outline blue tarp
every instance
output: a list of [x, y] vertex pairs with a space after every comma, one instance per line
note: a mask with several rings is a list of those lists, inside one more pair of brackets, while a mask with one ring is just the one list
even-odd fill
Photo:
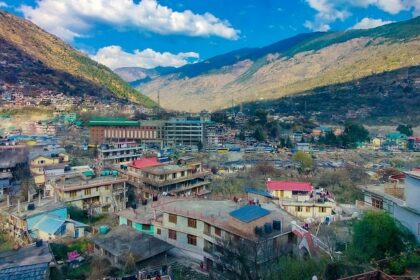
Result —
[[270, 211], [255, 205], [247, 205], [231, 212], [230, 213], [231, 216], [243, 222], [248, 223], [265, 216], [271, 213], [270, 212]]

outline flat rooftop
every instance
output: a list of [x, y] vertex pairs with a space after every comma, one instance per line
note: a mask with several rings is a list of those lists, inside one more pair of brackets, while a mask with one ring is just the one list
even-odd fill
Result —
[[[180, 199], [155, 207], [162, 212], [172, 213], [180, 216], [189, 217], [201, 220], [241, 236], [251, 239], [257, 239], [258, 237], [252, 232], [247, 232], [237, 228], [232, 227], [229, 222], [231, 217], [230, 213], [246, 205], [229, 200], [182, 199]], [[262, 203], [261, 207], [269, 212], [273, 220], [278, 220], [282, 222], [282, 229], [281, 233], [289, 232], [291, 223], [295, 218], [288, 213], [272, 203]]]
[[92, 238], [92, 240], [95, 244], [104, 249], [113, 255], [123, 260], [127, 257], [130, 252], [135, 256], [137, 262], [145, 260], [165, 252], [173, 248], [173, 246], [148, 234], [143, 234], [128, 226], [124, 225], [120, 225], [104, 235], [98, 235]]
[[[10, 268], [47, 263], [51, 262], [53, 259], [52, 255], [49, 250], [48, 246], [45, 244], [37, 248], [34, 244], [29, 246], [22, 248], [18, 250], [13, 250], [7, 251], [0, 253], [0, 279], [9, 279], [7, 278], [2, 278], [2, 270]], [[12, 279], [34, 279], [32, 278], [9, 278]]]
[[105, 185], [112, 184], [122, 183], [127, 181], [127, 179], [117, 176], [118, 177], [112, 176], [100, 176], [89, 179], [81, 175], [80, 176], [68, 177], [66, 178], [64, 184], [62, 180], [56, 180], [56, 188], [68, 191], [88, 188]]
[[39, 205], [39, 200], [37, 199], [31, 202], [35, 205], [35, 209], [33, 210], [27, 210], [27, 209], [29, 202], [25, 201], [20, 203], [20, 210], [19, 212], [18, 207], [17, 203], [8, 208], [4, 207], [2, 210], [14, 216], [20, 217], [21, 218], [25, 218], [38, 215], [47, 212], [51, 211], [55, 209], [65, 208], [67, 206], [63, 203], [50, 198], [43, 198], [45, 199], [41, 199], [41, 203]]
[[172, 164], [167, 164], [169, 165], [162, 165], [151, 167], [145, 168], [144, 171], [145, 171], [152, 174], [159, 175], [167, 174], [184, 171], [189, 169], [189, 167], [187, 166], [180, 166]]

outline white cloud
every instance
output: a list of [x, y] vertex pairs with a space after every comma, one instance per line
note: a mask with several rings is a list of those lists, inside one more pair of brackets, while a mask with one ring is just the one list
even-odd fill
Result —
[[351, 14], [344, 9], [340, 9], [334, 6], [334, 1], [328, 0], [306, 0], [310, 7], [316, 10], [317, 12], [316, 16], [314, 21], [306, 21], [304, 24], [305, 27], [314, 31], [328, 31], [330, 28], [329, 23], [339, 20], [343, 21]]
[[306, 0], [306, 1], [310, 7], [317, 11], [314, 20], [305, 22], [304, 26], [309, 29], [316, 31], [325, 31], [330, 29], [329, 25], [337, 20], [344, 20], [351, 15], [349, 11], [352, 7], [366, 8], [370, 6], [374, 6], [387, 13], [394, 15], [404, 11], [412, 11], [414, 17], [420, 15], [420, 0], [346, 0]]
[[380, 19], [376, 19], [365, 17], [367, 18], [364, 18], [359, 22], [352, 27], [351, 29], [368, 29], [377, 27], [383, 25], [388, 24], [393, 22], [395, 21], [388, 21]]
[[217, 36], [229, 39], [237, 39], [239, 35], [239, 31], [231, 27], [230, 23], [220, 19], [209, 13], [199, 14], [195, 14], [189, 10], [185, 10], [181, 12], [175, 11], [168, 7], [161, 5], [155, 0], [143, 0], [137, 3], [132, 0], [120, 0], [116, 1], [104, 0], [37, 0], [35, 7], [24, 5], [20, 6], [20, 9], [26, 18], [32, 21], [46, 30], [68, 41], [70, 41], [77, 37], [85, 36], [88, 31], [94, 27], [95, 23], [103, 23], [115, 26], [121, 28], [136, 28], [162, 34], [182, 34], [190, 36]]
[[120, 46], [112, 45], [99, 49], [96, 54], [90, 56], [91, 58], [107, 66], [112, 69], [123, 67], [140, 67], [150, 69], [159, 66], [168, 66], [179, 67], [191, 62], [196, 62], [199, 58], [199, 54], [194, 52], [190, 52], [174, 54], [167, 52], [157, 52], [149, 48], [142, 50], [134, 50], [134, 53], [125, 52]]
[[8, 4], [2, 1], [0, 1], [0, 8], [3, 8], [1, 7], [6, 8], [8, 7]]

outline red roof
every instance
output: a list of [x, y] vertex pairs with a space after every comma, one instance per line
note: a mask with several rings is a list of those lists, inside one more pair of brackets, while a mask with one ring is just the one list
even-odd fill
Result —
[[309, 183], [305, 182], [282, 181], [267, 181], [266, 185], [268, 190], [276, 190], [297, 191], [308, 191], [308, 192], [313, 190], [313, 186]]
[[151, 157], [153, 158], [143, 158], [132, 161], [129, 165], [131, 167], [137, 168], [139, 169], [149, 167], [156, 166], [161, 164], [157, 158], [155, 157]]

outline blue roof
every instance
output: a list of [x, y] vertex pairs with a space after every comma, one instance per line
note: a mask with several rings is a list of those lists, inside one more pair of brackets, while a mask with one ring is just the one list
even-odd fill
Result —
[[4, 269], [0, 269], [0, 279], [10, 280], [21, 279], [43, 280], [47, 278], [46, 277], [48, 269], [48, 263], [42, 263], [38, 264], [29, 265], [21, 266], [17, 266]]
[[50, 215], [46, 215], [37, 222], [33, 227], [33, 229], [34, 229], [51, 234], [55, 234], [62, 226], [65, 222], [65, 220], [57, 216]]
[[248, 187], [244, 189], [246, 193], [251, 193], [271, 198], [273, 196], [270, 193], [264, 190], [260, 189], [257, 189]]
[[270, 211], [255, 205], [247, 205], [242, 207], [231, 212], [230, 213], [231, 216], [243, 222], [248, 223], [260, 218], [261, 218], [270, 214]]

